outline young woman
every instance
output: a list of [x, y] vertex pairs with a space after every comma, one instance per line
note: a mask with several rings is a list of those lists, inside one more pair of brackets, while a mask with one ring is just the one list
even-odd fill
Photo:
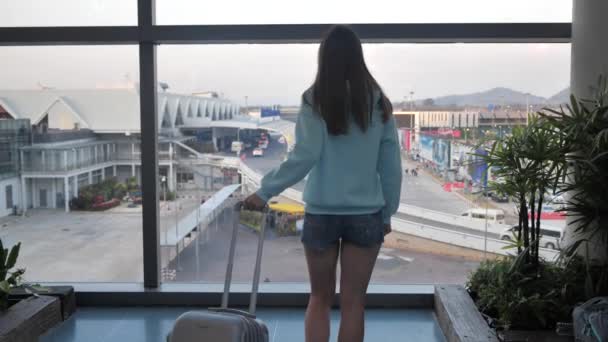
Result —
[[271, 197], [276, 196], [308, 175], [303, 197], [306, 204], [302, 241], [304, 245], [311, 286], [311, 293], [305, 319], [305, 335], [308, 342], [327, 342], [330, 334], [330, 311], [335, 293], [337, 260], [341, 266], [340, 294], [341, 321], [338, 341], [347, 342], [363, 341], [365, 296], [375, 262], [385, 234], [390, 233], [390, 218], [397, 210], [400, 198], [402, 171], [397, 132], [391, 104], [365, 65], [360, 39], [349, 27], [338, 25], [328, 31], [319, 48], [317, 76], [313, 85], [304, 92], [296, 126], [296, 143], [287, 160], [263, 178], [260, 190], [246, 199], [245, 208], [261, 209]]

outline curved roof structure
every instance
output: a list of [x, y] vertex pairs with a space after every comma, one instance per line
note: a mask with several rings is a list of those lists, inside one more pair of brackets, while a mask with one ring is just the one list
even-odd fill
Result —
[[[140, 117], [139, 94], [136, 89], [92, 89], [58, 90], [0, 90], [0, 105], [14, 118], [29, 119], [35, 125], [57, 106], [62, 106], [61, 110], [72, 116], [74, 123], [78, 123], [80, 127], [87, 128], [100, 133], [140, 132]], [[238, 105], [224, 99], [159, 92], [158, 97], [158, 126], [165, 128], [175, 128], [182, 125], [189, 126], [195, 125], [208, 127], [211, 121], [220, 120], [229, 120], [238, 113]]]

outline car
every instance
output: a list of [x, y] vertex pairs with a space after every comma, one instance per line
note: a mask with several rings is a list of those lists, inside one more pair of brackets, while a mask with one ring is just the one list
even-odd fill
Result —
[[506, 195], [502, 193], [496, 192], [491, 192], [490, 197], [494, 202], [503, 203], [508, 203], [509, 201], [509, 196]]
[[252, 153], [254, 157], [262, 157], [264, 153], [263, 149], [261, 148], [255, 148]]
[[[549, 249], [555, 250], [560, 249], [560, 241], [562, 240], [563, 228], [541, 224], [540, 234], [541, 232], [540, 246]], [[512, 227], [504, 229], [500, 235], [500, 239], [506, 241], [512, 241], [518, 226], [512, 226]]]
[[488, 221], [489, 223], [493, 223], [504, 224], [505, 215], [503, 210], [497, 209], [474, 208], [466, 211], [461, 214], [462, 217], [467, 217], [472, 220], [477, 220]]

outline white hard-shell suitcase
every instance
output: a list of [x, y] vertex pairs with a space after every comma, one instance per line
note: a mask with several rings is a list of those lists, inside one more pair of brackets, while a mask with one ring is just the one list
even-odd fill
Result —
[[263, 249], [267, 210], [264, 210], [259, 235], [258, 246], [250, 299], [249, 312], [228, 308], [228, 303], [236, 244], [239, 227], [239, 221], [242, 203], [235, 204], [233, 228], [221, 307], [198, 311], [192, 311], [182, 314], [176, 321], [172, 331], [167, 337], [167, 342], [267, 342], [269, 338], [267, 326], [261, 320], [257, 319], [255, 315]]

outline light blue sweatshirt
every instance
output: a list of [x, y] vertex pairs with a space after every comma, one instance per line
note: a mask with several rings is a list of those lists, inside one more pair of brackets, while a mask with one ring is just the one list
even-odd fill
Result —
[[386, 123], [382, 123], [382, 111], [379, 103], [374, 107], [371, 123], [366, 132], [362, 131], [354, 122], [350, 122], [348, 134], [335, 136], [329, 134], [323, 118], [304, 100], [300, 108], [295, 130], [295, 145], [288, 157], [281, 165], [264, 176], [257, 194], [266, 201], [300, 181], [308, 174], [308, 178], [303, 195], [307, 213], [341, 215], [371, 214], [382, 210], [384, 223], [390, 223], [390, 219], [397, 211], [400, 201], [402, 175], [398, 136], [393, 114]]

